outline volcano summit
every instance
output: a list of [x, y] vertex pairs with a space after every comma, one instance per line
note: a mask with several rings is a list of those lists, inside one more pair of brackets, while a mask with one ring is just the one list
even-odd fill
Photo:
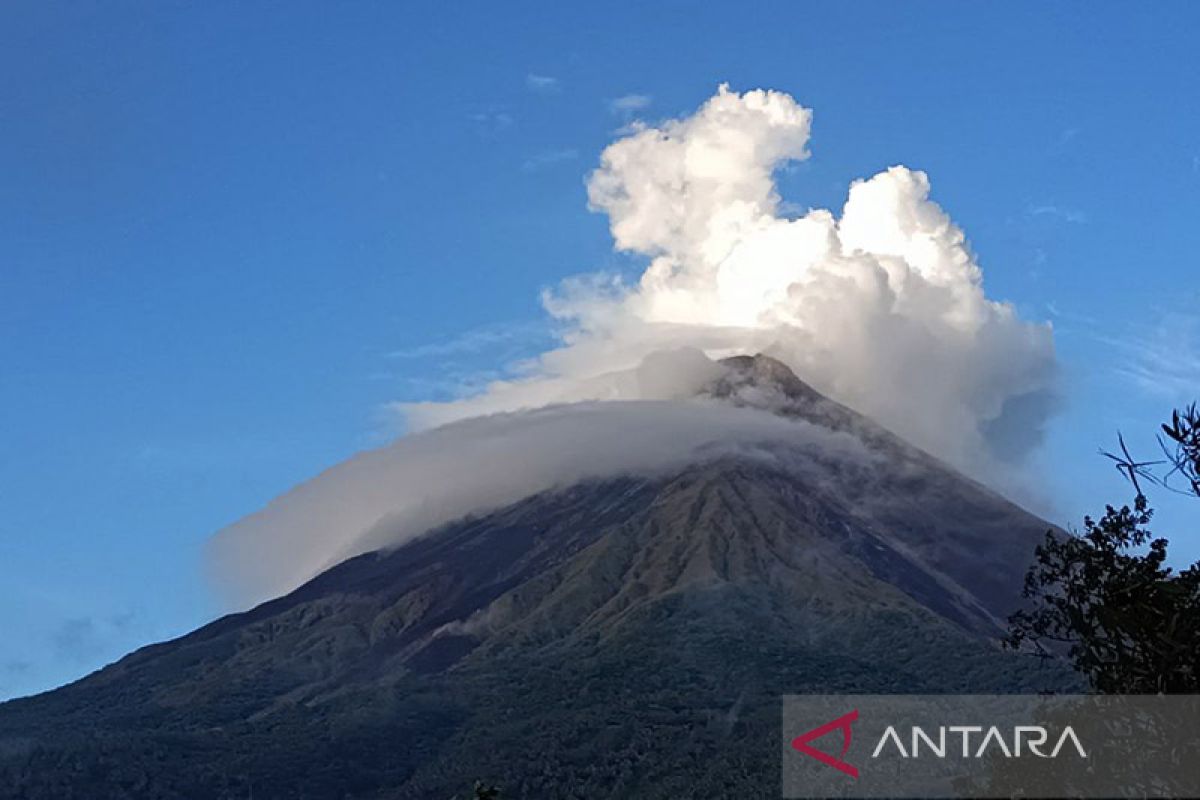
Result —
[[[302, 536], [333, 537], [350, 556], [252, 610], [227, 616], [181, 638], [145, 648], [82, 680], [47, 694], [0, 704], [0, 796], [29, 798], [448, 797], [481, 777], [516, 797], [751, 797], [778, 792], [779, 704], [782, 693], [1001, 692], [1066, 687], [1064, 672], [1000, 650], [1001, 621], [1018, 605], [1022, 574], [1049, 525], [866, 418], [816, 392], [780, 362], [760, 354], [700, 365], [697, 396], [682, 401], [588, 403], [461, 423], [456, 435], [495, 456], [529, 441], [529, 432], [549, 426], [560, 448], [594, 449], [588, 470], [562, 470], [555, 485], [522, 496], [520, 480], [472, 501], [473, 513], [439, 521], [449, 506], [388, 514], [384, 499], [406, 493], [394, 454], [370, 452], [299, 487], [246, 524], [275, 535], [292, 523], [310, 525]], [[347, 477], [375, 473], [371, 512], [354, 531], [320, 531], [322, 509], [354, 499]], [[501, 485], [524, 450], [485, 463]], [[656, 451], [624, 463], [612, 456], [623, 450]], [[426, 445], [435, 460], [448, 438]]]

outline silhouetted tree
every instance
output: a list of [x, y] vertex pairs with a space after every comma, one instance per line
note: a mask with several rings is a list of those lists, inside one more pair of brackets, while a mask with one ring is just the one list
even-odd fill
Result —
[[[1180, 573], [1166, 566], [1168, 540], [1154, 537], [1146, 527], [1153, 516], [1141, 487], [1141, 480], [1200, 497], [1200, 417], [1195, 405], [1174, 413], [1170, 424], [1163, 425], [1165, 462], [1134, 462], [1122, 440], [1120, 456], [1108, 454], [1137, 489], [1133, 507], [1108, 508], [1101, 519], [1084, 518], [1084, 532], [1070, 537], [1051, 532], [1035, 552], [1035, 563], [1026, 577], [1025, 594], [1032, 606], [1011, 616], [1008, 646], [1031, 649], [1044, 656], [1065, 649], [1075, 668], [1085, 675], [1096, 690], [1105, 693], [1180, 693], [1200, 690], [1200, 561]], [[1175, 487], [1179, 475], [1187, 482], [1185, 489]]]
[[1194, 403], [1186, 409], [1173, 412], [1171, 424], [1163, 424], [1162, 429], [1165, 436], [1164, 447], [1171, 468], [1163, 482], [1169, 482], [1172, 475], [1177, 474], [1187, 481], [1190, 492], [1200, 498], [1200, 411]]

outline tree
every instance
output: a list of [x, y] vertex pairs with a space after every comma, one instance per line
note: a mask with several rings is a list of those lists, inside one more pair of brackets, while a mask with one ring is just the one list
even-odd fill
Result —
[[1171, 424], [1162, 426], [1162, 430], [1167, 440], [1161, 440], [1170, 468], [1164, 481], [1168, 483], [1173, 474], [1181, 475], [1188, 484], [1188, 489], [1194, 495], [1200, 498], [1200, 411], [1194, 403], [1186, 409], [1173, 412]]
[[[1035, 552], [1035, 562], [1026, 577], [1025, 594], [1031, 606], [1012, 615], [1006, 645], [1048, 656], [1065, 653], [1096, 690], [1105, 693], [1182, 693], [1200, 690], [1200, 561], [1180, 573], [1166, 566], [1168, 540], [1154, 537], [1147, 527], [1153, 516], [1141, 487], [1143, 480], [1200, 498], [1200, 416], [1195, 405], [1173, 414], [1171, 424], [1163, 425], [1165, 462], [1134, 462], [1122, 440], [1120, 457], [1109, 454], [1137, 490], [1133, 506], [1107, 507], [1102, 519], [1085, 518], [1083, 533], [1069, 537], [1051, 531]], [[1176, 488], [1180, 476], [1186, 483], [1185, 489]]]

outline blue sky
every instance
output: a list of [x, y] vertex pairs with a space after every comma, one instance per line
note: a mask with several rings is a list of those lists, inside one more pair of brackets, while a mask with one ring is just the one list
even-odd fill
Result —
[[[1065, 524], [1129, 494], [1097, 451], [1122, 430], [1139, 450], [1152, 453], [1154, 426], [1174, 405], [1200, 395], [1200, 61], [1193, 52], [1200, 8], [1193, 4], [772, 4], [569, 4], [71, 3], [16, 2], [0, 8], [0, 356], [0, 698], [71, 680], [149, 641], [183, 633], [217, 613], [199, 558], [205, 538], [305, 478], [390, 434], [382, 406], [396, 400], [440, 399], [548, 342], [538, 292], [572, 273], [631, 267], [612, 252], [605, 218], [587, 211], [583, 178], [634, 107], [649, 120], [689, 113], [719, 85], [779, 88], [814, 110], [812, 160], [780, 177], [784, 198], [801, 206], [841, 207], [848, 182], [899, 162], [930, 173], [934, 197], [965, 230], [985, 270], [989, 296], [1011, 300], [1027, 318], [1053, 320], [1068, 399], [1039, 460]], [[1179, 559], [1200, 557], [1194, 531], [1198, 506], [1158, 495], [1162, 533], [1175, 533]], [[1167, 344], [1182, 356], [1166, 373], [1156, 366]]]

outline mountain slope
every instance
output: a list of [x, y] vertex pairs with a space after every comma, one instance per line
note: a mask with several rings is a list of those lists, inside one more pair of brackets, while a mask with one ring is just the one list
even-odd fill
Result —
[[779, 694], [802, 692], [1005, 691], [1066, 685], [1067, 677], [996, 648], [999, 620], [1017, 605], [1021, 573], [1048, 526], [850, 411], [822, 397], [768, 358], [733, 359], [708, 393], [722, 401], [758, 405], [853, 435], [875, 455], [870, 459], [761, 444], [752, 451], [723, 454], [662, 476], [597, 480], [536, 495], [497, 511], [453, 523], [393, 550], [367, 553], [332, 568], [286, 596], [211, 624], [178, 640], [148, 647], [69, 687], [0, 706], [0, 797], [446, 797], [479, 776], [499, 783], [516, 797], [743, 797], [777, 793]]

